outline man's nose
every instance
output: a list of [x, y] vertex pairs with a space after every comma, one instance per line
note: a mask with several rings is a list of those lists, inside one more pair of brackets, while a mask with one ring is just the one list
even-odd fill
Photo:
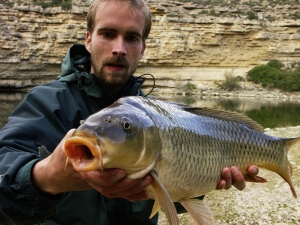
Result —
[[112, 51], [113, 55], [127, 56], [125, 55], [127, 55], [126, 44], [123, 38], [122, 37], [118, 37], [120, 38], [115, 39], [113, 46], [113, 50]]

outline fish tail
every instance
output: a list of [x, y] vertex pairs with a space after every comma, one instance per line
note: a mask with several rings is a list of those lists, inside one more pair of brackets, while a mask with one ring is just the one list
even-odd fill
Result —
[[291, 178], [292, 174], [292, 166], [290, 162], [288, 161], [285, 166], [284, 170], [282, 172], [278, 172], [278, 173], [290, 186], [291, 191], [295, 199], [296, 197], [297, 199], [297, 195]]
[[[294, 197], [297, 198], [297, 195], [291, 178], [292, 174], [292, 166], [286, 156], [286, 163], [285, 163], [283, 171], [279, 172], [279, 174], [290, 186], [291, 191]], [[300, 142], [300, 137], [296, 137], [298, 138], [294, 138], [284, 139], [285, 144], [286, 148], [286, 153], [288, 153], [288, 152], [296, 143]]]

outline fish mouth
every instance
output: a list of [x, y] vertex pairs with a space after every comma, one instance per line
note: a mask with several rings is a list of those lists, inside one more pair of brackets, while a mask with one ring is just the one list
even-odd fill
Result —
[[64, 143], [65, 152], [67, 156], [68, 159], [71, 160], [74, 170], [80, 172], [86, 172], [96, 170], [98, 169], [103, 170], [103, 165], [102, 152], [100, 147], [96, 138], [90, 135], [85, 134], [81, 136], [74, 136], [66, 140], [65, 145]]

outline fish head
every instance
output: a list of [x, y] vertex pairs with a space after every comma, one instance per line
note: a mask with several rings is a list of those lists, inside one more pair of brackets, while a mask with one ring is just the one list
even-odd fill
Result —
[[74, 169], [78, 171], [89, 171], [97, 169], [118, 168], [124, 169], [130, 178], [137, 178], [142, 177], [152, 170], [158, 157], [160, 150], [160, 141], [157, 128], [147, 113], [137, 107], [130, 104], [116, 102], [115, 104], [90, 116], [75, 132], [72, 137], [65, 142], [65, 151], [68, 158], [71, 159]]

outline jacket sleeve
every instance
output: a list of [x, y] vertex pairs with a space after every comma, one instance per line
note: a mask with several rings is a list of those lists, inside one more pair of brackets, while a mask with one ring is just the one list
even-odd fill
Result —
[[[82, 116], [78, 110], [69, 110], [74, 108], [75, 98], [70, 93], [66, 93], [65, 88], [55, 88], [47, 86], [42, 86], [32, 90], [9, 117], [8, 122], [0, 132], [0, 224], [33, 224], [55, 213], [55, 207], [61, 196], [47, 196], [37, 190], [31, 182], [31, 170], [34, 164], [43, 158], [38, 154], [38, 147], [44, 146], [51, 152], [52, 152], [68, 130], [77, 126]], [[64, 103], [64, 107], [61, 107], [60, 101]]]

